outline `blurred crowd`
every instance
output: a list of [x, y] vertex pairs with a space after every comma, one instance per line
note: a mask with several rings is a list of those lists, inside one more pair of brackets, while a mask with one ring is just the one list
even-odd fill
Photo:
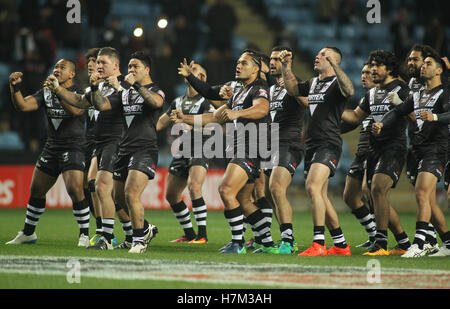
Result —
[[[143, 35], [139, 37], [125, 31], [121, 25], [124, 21], [112, 12], [113, 0], [81, 0], [82, 22], [70, 24], [65, 19], [70, 8], [66, 8], [67, 0], [0, 0], [0, 70], [2, 81], [0, 85], [0, 150], [26, 150], [36, 153], [40, 152], [46, 137], [46, 125], [44, 109], [30, 113], [19, 113], [11, 107], [8, 80], [9, 74], [14, 71], [24, 72], [23, 90], [24, 94], [33, 94], [42, 86], [42, 82], [52, 71], [56, 58], [67, 55], [77, 63], [77, 83], [82, 90], [88, 83], [83, 54], [88, 48], [100, 46], [110, 46], [116, 48], [121, 54], [121, 70], [124, 75], [127, 71], [128, 56], [134, 51], [141, 50], [149, 52], [153, 58], [152, 77], [165, 90], [168, 105], [176, 96], [176, 85], [182, 83], [177, 73], [178, 64], [184, 58], [191, 59], [196, 53], [201, 55], [201, 62], [209, 69], [208, 79], [211, 84], [218, 84], [228, 81], [234, 72], [234, 59], [232, 49], [233, 34], [238, 21], [234, 8], [225, 0], [208, 1], [202, 0], [147, 0], [134, 0], [126, 3], [146, 3], [153, 9], [157, 8], [160, 13], [155, 20], [147, 20], [137, 25], [144, 29]], [[163, 17], [169, 21], [167, 27], [158, 27], [155, 22]]]
[[[88, 84], [83, 54], [88, 48], [100, 46], [112, 46], [121, 52], [122, 74], [127, 72], [128, 57], [135, 49], [149, 52], [153, 58], [152, 77], [166, 93], [167, 105], [179, 94], [178, 86], [184, 89], [181, 78], [177, 75], [177, 67], [183, 58], [199, 60], [208, 69], [208, 82], [213, 85], [228, 81], [234, 75], [235, 59], [233, 40], [239, 21], [235, 7], [231, 5], [231, 0], [133, 0], [126, 4], [141, 3], [149, 4], [152, 10], [158, 8], [158, 17], [142, 21], [143, 35], [138, 37], [124, 30], [123, 23], [127, 22], [112, 11], [114, 0], [81, 0], [82, 24], [71, 24], [66, 21], [67, 10], [67, 0], [0, 0], [0, 72], [2, 80], [0, 84], [0, 149], [12, 149], [27, 150], [38, 154], [46, 138], [45, 115], [43, 109], [30, 113], [18, 113], [11, 107], [7, 79], [12, 71], [24, 72], [24, 94], [31, 94], [37, 91], [45, 78], [51, 71], [57, 57], [68, 54], [76, 61], [78, 72], [76, 80], [81, 89]], [[450, 27], [450, 20], [440, 15], [450, 11], [450, 1], [429, 0], [425, 1], [383, 1], [381, 8], [384, 16], [389, 16], [390, 29], [394, 44], [393, 50], [400, 58], [404, 56], [413, 43], [424, 43], [432, 46], [443, 55], [448, 54], [445, 27]], [[367, 10], [359, 0], [318, 0], [316, 4], [317, 23], [336, 23], [340, 24], [355, 23], [364, 18]], [[265, 1], [255, 0], [245, 0], [248, 5], [267, 22], [268, 28], [276, 32], [274, 45], [282, 44], [297, 47], [297, 39], [282, 21], [270, 17]], [[413, 42], [414, 25], [421, 25], [425, 27], [423, 42]], [[167, 27], [157, 27], [157, 21], [163, 17], [169, 21]], [[167, 143], [167, 136], [163, 136], [160, 143]]]

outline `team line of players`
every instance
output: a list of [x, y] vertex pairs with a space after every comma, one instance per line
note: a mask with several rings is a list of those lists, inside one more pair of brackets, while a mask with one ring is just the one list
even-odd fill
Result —
[[[48, 139], [34, 171], [24, 229], [8, 244], [33, 243], [37, 241], [35, 228], [45, 208], [45, 195], [62, 172], [80, 230], [79, 245], [102, 250], [113, 249], [115, 212], [122, 224], [126, 238], [117, 248], [128, 249], [130, 253], [144, 253], [158, 229], [144, 219], [144, 210], [140, 198], [149, 180], [154, 177], [158, 158], [157, 132], [176, 122], [184, 124], [183, 135], [200, 122], [204, 127], [211, 123], [235, 123], [234, 144], [226, 145], [227, 168], [218, 190], [225, 206], [224, 215], [230, 226], [232, 240], [220, 249], [221, 253], [245, 254], [248, 250], [273, 254], [292, 254], [298, 250], [292, 226], [292, 208], [286, 193], [298, 165], [304, 160], [307, 193], [311, 200], [314, 228], [312, 245], [299, 256], [351, 255], [351, 251], [340, 225], [338, 215], [327, 196], [328, 181], [334, 174], [341, 156], [342, 144], [341, 134], [354, 129], [361, 123], [360, 141], [357, 154], [346, 179], [344, 199], [368, 234], [369, 240], [361, 246], [367, 249], [366, 255], [402, 254], [402, 257], [437, 256], [450, 255], [450, 234], [443, 214], [436, 202], [436, 184], [443, 175], [447, 159], [449, 90], [443, 86], [441, 76], [447, 67], [445, 62], [431, 47], [415, 45], [408, 56], [409, 87], [399, 76], [399, 60], [390, 51], [378, 50], [371, 52], [362, 72], [362, 83], [367, 92], [355, 109], [345, 109], [347, 99], [354, 94], [353, 84], [340, 66], [342, 54], [338, 47], [328, 46], [319, 51], [314, 62], [315, 77], [304, 83], [292, 73], [293, 50], [282, 46], [274, 47], [269, 57], [252, 50], [245, 50], [237, 61], [235, 77], [231, 82], [218, 86], [209, 86], [205, 68], [193, 62], [182, 61], [177, 73], [184, 77], [188, 87], [186, 95], [175, 99], [167, 111], [160, 116], [165, 97], [164, 93], [153, 81], [150, 74], [151, 58], [143, 52], [132, 53], [127, 76], [121, 76], [118, 52], [110, 47], [89, 50], [86, 56], [90, 85], [82, 94], [74, 86], [75, 64], [66, 58], [58, 61], [51, 76], [44, 83], [44, 88], [31, 96], [23, 97], [20, 86], [23, 77], [21, 72], [12, 73], [9, 80], [12, 102], [20, 111], [31, 111], [45, 105], [48, 121]], [[206, 225], [207, 209], [201, 190], [209, 165], [208, 159], [191, 156], [173, 159], [169, 169], [166, 197], [185, 234], [173, 242], [207, 243]], [[407, 173], [415, 187], [418, 206], [416, 232], [412, 245], [402, 227], [398, 216], [388, 199], [389, 192], [397, 183], [407, 155]], [[278, 123], [279, 146], [275, 153], [276, 162], [271, 168], [261, 169], [261, 155], [254, 156], [247, 150], [256, 142], [240, 128], [252, 123], [256, 125]], [[189, 211], [180, 195], [187, 185], [199, 233], [194, 232]], [[93, 205], [97, 228], [95, 236], [89, 241], [89, 205]], [[280, 226], [281, 240], [277, 245], [272, 239], [271, 226], [273, 213]], [[392, 231], [398, 244], [393, 250], [387, 250], [387, 228]], [[325, 225], [335, 244], [327, 250], [325, 244]], [[245, 244], [244, 237], [247, 224], [251, 227], [254, 238]], [[237, 140], [243, 142], [246, 152], [240, 154]], [[444, 244], [438, 248], [435, 228]], [[88, 129], [85, 135], [85, 110], [88, 111]], [[410, 142], [407, 150], [407, 125]]]

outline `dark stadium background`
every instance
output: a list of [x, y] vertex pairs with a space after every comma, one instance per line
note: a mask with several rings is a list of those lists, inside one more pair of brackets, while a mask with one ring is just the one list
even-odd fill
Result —
[[[296, 51], [296, 61], [294, 67], [296, 74], [304, 80], [313, 76], [312, 67], [314, 56], [324, 45], [334, 45], [340, 48], [344, 54], [342, 66], [354, 83], [356, 92], [348, 104], [354, 104], [364, 94], [360, 80], [360, 71], [370, 51], [379, 48], [394, 51], [399, 58], [404, 59], [409, 48], [415, 43], [429, 44], [445, 56], [449, 54], [450, 20], [442, 16], [450, 11], [450, 2], [433, 0], [423, 1], [394, 0], [380, 1], [381, 24], [368, 24], [366, 17], [371, 8], [366, 7], [367, 0], [162, 0], [94, 0], [81, 0], [81, 23], [68, 24], [66, 17], [71, 8], [66, 8], [67, 0], [0, 0], [0, 165], [33, 165], [46, 139], [46, 122], [43, 110], [31, 113], [20, 113], [14, 110], [9, 97], [8, 76], [13, 71], [24, 71], [23, 93], [31, 94], [39, 89], [57, 59], [72, 58], [77, 64], [77, 83], [82, 89], [88, 84], [83, 54], [90, 47], [111, 46], [120, 50], [122, 73], [125, 73], [129, 55], [136, 50], [147, 50], [153, 57], [152, 77], [166, 93], [166, 106], [177, 96], [184, 94], [186, 87], [183, 81], [177, 74], [177, 66], [183, 58], [192, 59], [204, 65], [208, 72], [208, 82], [213, 86], [233, 79], [235, 62], [241, 51], [248, 47], [257, 49], [269, 55], [273, 45], [289, 45]], [[358, 138], [358, 129], [343, 136], [345, 141], [343, 155], [336, 176], [331, 180], [330, 185], [336, 199], [340, 201], [346, 173], [355, 151]], [[403, 176], [399, 186], [392, 193], [394, 203], [415, 212], [415, 198], [411, 187]], [[167, 167], [171, 159], [169, 148], [171, 138], [169, 130], [160, 134], [160, 149], [159, 166]], [[304, 197], [303, 163], [297, 171], [290, 193], [291, 197]], [[440, 190], [440, 204], [446, 205], [445, 197]], [[136, 29], [141, 28], [143, 33], [139, 38]], [[168, 23], [164, 29], [164, 22], [164, 18]]]

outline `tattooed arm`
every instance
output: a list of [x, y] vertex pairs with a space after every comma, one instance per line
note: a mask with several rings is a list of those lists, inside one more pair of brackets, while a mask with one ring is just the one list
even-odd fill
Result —
[[138, 91], [139, 93], [143, 98], [145, 103], [150, 106], [156, 109], [160, 108], [164, 105], [164, 100], [161, 95], [141, 86]]
[[296, 77], [292, 72], [292, 53], [285, 50], [281, 51], [279, 56], [282, 63], [282, 74], [284, 85], [285, 88], [290, 95], [296, 97], [300, 96], [299, 90], [298, 87], [298, 81]]
[[162, 107], [164, 103], [164, 99], [161, 95], [146, 88], [139, 84], [136, 80], [134, 75], [130, 73], [130, 74], [126, 75], [124, 79], [127, 82], [135, 88], [142, 97], [143, 98], [145, 103], [151, 107], [157, 109], [161, 108]]
[[93, 90], [91, 86], [92, 92], [91, 90], [90, 97], [92, 104], [97, 110], [102, 111], [111, 110], [112, 108], [110, 101], [102, 95], [98, 88], [95, 88], [95, 86]]
[[340, 90], [342, 94], [345, 98], [347, 98], [354, 95], [354, 89], [353, 85], [351, 81], [345, 73], [335, 61], [334, 59], [328, 56], [326, 56], [326, 60], [330, 63], [333, 68], [335, 72]]

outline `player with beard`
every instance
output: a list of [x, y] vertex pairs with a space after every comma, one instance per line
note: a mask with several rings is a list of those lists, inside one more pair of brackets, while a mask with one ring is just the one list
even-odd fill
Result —
[[[169, 167], [169, 174], [167, 178], [167, 185], [166, 198], [184, 231], [184, 235], [171, 242], [188, 242], [194, 244], [207, 244], [207, 232], [206, 228], [207, 212], [206, 204], [203, 198], [202, 189], [205, 180], [209, 165], [209, 159], [194, 157], [193, 147], [199, 146], [194, 144], [194, 133], [189, 125], [182, 134], [191, 134], [191, 155], [187, 157], [174, 158]], [[157, 130], [159, 131], [164, 129], [172, 123], [170, 117], [172, 110], [180, 110], [187, 115], [197, 115], [215, 111], [209, 101], [202, 97], [185, 79], [185, 81], [188, 87], [186, 95], [178, 97], [173, 101], [168, 109], [159, 119], [157, 125]], [[191, 74], [202, 81], [206, 82], [207, 78], [206, 70], [198, 64], [193, 63], [188, 67], [185, 59], [180, 71], [183, 71], [182, 75], [186, 75]], [[182, 199], [182, 193], [187, 185], [192, 203], [192, 207], [198, 228], [198, 232], [196, 235], [191, 221], [189, 209]]]
[[417, 129], [411, 139], [412, 148], [418, 170], [415, 176], [415, 190], [418, 207], [415, 238], [412, 245], [402, 257], [409, 258], [420, 257], [425, 255], [435, 248], [427, 243], [428, 227], [431, 220], [438, 230], [444, 246], [432, 256], [450, 256], [450, 234], [446, 224], [445, 217], [436, 202], [436, 184], [443, 175], [444, 167], [447, 160], [448, 136], [448, 125], [435, 115], [450, 111], [450, 91], [442, 86], [441, 76], [445, 69], [445, 64], [436, 52], [430, 51], [424, 60], [419, 74], [426, 86], [422, 92], [414, 92], [407, 100], [385, 115], [379, 123], [374, 123], [373, 130], [375, 134], [379, 134], [384, 128], [388, 128], [400, 118], [414, 111], [415, 114]]
[[[282, 73], [285, 87], [290, 95], [295, 97], [302, 96], [308, 96], [308, 103], [309, 109], [306, 133], [306, 148], [305, 165], [306, 189], [312, 202], [313, 210], [314, 235], [311, 247], [298, 255], [303, 256], [323, 256], [328, 254], [351, 255], [350, 248], [346, 241], [340, 225], [337, 213], [328, 198], [328, 187], [329, 177], [334, 176], [342, 150], [342, 139], [340, 135], [340, 129], [341, 117], [347, 98], [354, 94], [354, 89], [350, 80], [340, 67], [342, 53], [337, 47], [327, 46], [319, 51], [315, 59], [314, 69], [318, 76], [306, 82], [299, 82], [291, 71], [292, 61], [292, 52], [282, 51], [279, 56], [283, 64]], [[325, 243], [325, 223], [328, 228], [333, 239], [334, 246], [327, 250]]]
[[[408, 85], [410, 90], [410, 95], [417, 93], [421, 93], [425, 88], [425, 82], [420, 75], [420, 70], [424, 62], [425, 56], [432, 52], [432, 48], [427, 45], [422, 45], [416, 44], [411, 49], [406, 59], [407, 63], [407, 72], [409, 79]], [[408, 117], [408, 136], [410, 140], [407, 154], [406, 167], [406, 173], [409, 180], [414, 187], [417, 174], [417, 161], [412, 150], [412, 139], [416, 136], [415, 132], [419, 130], [417, 126], [414, 113], [412, 112]], [[427, 230], [427, 243], [428, 243], [437, 250], [439, 249], [436, 237], [436, 232], [432, 224], [430, 223]], [[402, 102], [393, 94], [392, 100], [397, 103]]]
[[85, 115], [84, 110], [72, 107], [60, 97], [49, 89], [54, 85], [65, 88], [69, 92], [77, 92], [78, 90], [73, 81], [76, 74], [75, 65], [71, 60], [61, 59], [55, 64], [52, 75], [48, 77], [44, 83], [44, 88], [32, 95], [23, 97], [20, 87], [23, 77], [23, 73], [15, 72], [10, 75], [9, 82], [12, 102], [17, 109], [23, 112], [34, 111], [43, 105], [46, 111], [48, 123], [48, 138], [34, 170], [31, 183], [30, 194], [24, 227], [15, 238], [6, 244], [36, 243], [37, 239], [35, 231], [39, 219], [45, 210], [47, 193], [55, 183], [61, 173], [67, 190], [73, 204], [73, 211], [79, 225], [79, 237], [78, 246], [85, 247], [89, 245], [89, 206], [83, 191], [83, 184], [85, 165], [85, 151], [86, 141], [84, 129], [85, 123]]
[[290, 254], [298, 250], [297, 244], [294, 238], [292, 219], [292, 207], [287, 197], [287, 189], [291, 183], [297, 167], [303, 159], [305, 152], [305, 146], [302, 140], [303, 123], [305, 111], [307, 106], [307, 101], [299, 97], [297, 98], [289, 95], [283, 85], [283, 78], [281, 72], [282, 65], [279, 55], [283, 50], [292, 51], [289, 47], [277, 46], [272, 49], [270, 60], [270, 74], [277, 80], [276, 84], [271, 86], [269, 90], [270, 96], [270, 114], [272, 123], [276, 123], [280, 126], [277, 135], [279, 138], [279, 153], [275, 154], [277, 161], [271, 169], [265, 169], [266, 196], [269, 196], [271, 201], [275, 206], [278, 220], [280, 224], [281, 242], [279, 249], [280, 254]]
[[[356, 155], [347, 174], [346, 179], [343, 196], [344, 201], [349, 207], [357, 219], [364, 228], [369, 236], [369, 241], [357, 246], [367, 249], [371, 247], [375, 240], [376, 229], [376, 225], [372, 211], [373, 211], [371, 200], [370, 192], [367, 187], [366, 174], [366, 160], [371, 150], [370, 145], [371, 126], [373, 119], [370, 115], [361, 123], [360, 134]], [[363, 88], [368, 90], [376, 86], [372, 79], [370, 64], [366, 63], [361, 72], [361, 79]], [[360, 103], [365, 99], [362, 97]], [[341, 127], [341, 132], [344, 133]]]
[[[387, 233], [388, 225], [393, 232], [400, 248], [406, 252], [410, 245], [409, 239], [400, 224], [397, 213], [390, 204], [388, 197], [390, 189], [395, 187], [399, 179], [406, 155], [406, 123], [405, 119], [401, 119], [380, 135], [371, 134], [370, 143], [372, 151], [367, 159], [367, 179], [374, 205], [377, 232], [375, 238], [375, 244], [371, 250], [363, 255], [389, 255], [390, 253], [387, 249]], [[369, 90], [360, 104], [356, 109], [344, 111], [342, 118], [346, 123], [359, 124], [371, 114], [376, 123], [389, 111], [394, 108], [394, 104], [389, 101], [388, 97], [390, 93], [397, 93], [402, 100], [408, 96], [409, 90], [405, 84], [398, 79], [398, 61], [393, 53], [383, 50], [377, 50], [370, 53], [368, 61], [371, 66], [373, 82], [379, 85]]]
[[[232, 240], [220, 251], [224, 253], [245, 254], [246, 250], [243, 237], [244, 214], [251, 226], [257, 242], [262, 244], [261, 252], [279, 254], [278, 248], [273, 242], [270, 231], [270, 225], [259, 208], [254, 205], [252, 197], [255, 179], [260, 175], [260, 154], [251, 153], [251, 149], [259, 149], [258, 141], [252, 141], [252, 147], [250, 147], [250, 137], [244, 126], [254, 124], [259, 137], [260, 125], [268, 124], [269, 96], [266, 83], [259, 78], [261, 67], [261, 59], [254, 54], [243, 53], [238, 60], [236, 68], [236, 79], [241, 81], [243, 88], [235, 90], [228, 104], [223, 105], [212, 114], [194, 116], [190, 115], [183, 115], [180, 111], [174, 110], [171, 116], [175, 122], [184, 122], [191, 125], [198, 122], [204, 125], [212, 122], [219, 123], [233, 122], [235, 127], [227, 123], [227, 130], [232, 129], [229, 133], [237, 134], [234, 138], [234, 146], [231, 153], [228, 153], [227, 158], [232, 157], [227, 166], [223, 180], [219, 187], [219, 192], [225, 206], [224, 214], [231, 228]], [[244, 145], [244, 154], [240, 151]]]

